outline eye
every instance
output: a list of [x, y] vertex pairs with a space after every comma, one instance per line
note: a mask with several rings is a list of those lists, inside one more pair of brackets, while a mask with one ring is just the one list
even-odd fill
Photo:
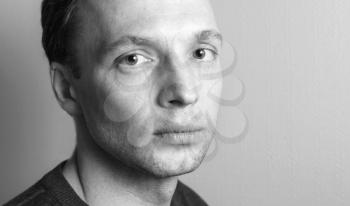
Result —
[[205, 61], [212, 61], [216, 59], [217, 53], [214, 51], [210, 49], [202, 48], [198, 48], [200, 49], [196, 49], [193, 53], [193, 57], [196, 59], [197, 59]]
[[150, 62], [152, 60], [140, 54], [131, 54], [126, 56], [125, 56], [121, 59], [119, 63], [120, 65], [135, 66], [146, 62]]

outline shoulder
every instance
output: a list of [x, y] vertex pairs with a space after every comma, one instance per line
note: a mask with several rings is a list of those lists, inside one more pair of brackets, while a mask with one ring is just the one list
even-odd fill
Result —
[[87, 204], [81, 200], [71, 187], [64, 177], [62, 171], [65, 162], [63, 162], [55, 168], [49, 172], [40, 180], [35, 184], [25, 191], [4, 205], [5, 206], [66, 206], [87, 206]]
[[35, 184], [19, 195], [13, 199], [3, 205], [6, 206], [54, 206], [59, 205], [53, 196], [52, 197], [49, 193], [41, 183], [40, 181]]
[[195, 206], [208, 206], [208, 204], [195, 192], [189, 187], [180, 181], [178, 181], [178, 184], [175, 192], [173, 197], [171, 206]]

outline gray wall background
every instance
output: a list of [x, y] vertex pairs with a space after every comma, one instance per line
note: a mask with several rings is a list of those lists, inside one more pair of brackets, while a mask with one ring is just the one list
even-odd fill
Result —
[[[234, 74], [244, 82], [246, 90], [244, 99], [238, 108], [245, 113], [249, 121], [248, 133], [241, 142], [234, 144], [218, 143], [218, 152], [213, 160], [205, 162], [199, 170], [182, 178], [197, 191], [212, 205], [230, 206], [234, 205], [249, 206], [305, 205], [332, 206], [350, 205], [350, 81], [350, 0], [215, 0], [214, 4], [220, 26], [227, 40], [233, 44], [237, 52], [238, 60]], [[33, 183], [58, 163], [70, 156], [74, 145], [74, 129], [71, 119], [58, 107], [50, 86], [46, 59], [40, 45], [41, 31], [39, 20], [39, 0], [0, 0], [0, 120], [0, 204], [22, 191]], [[226, 93], [230, 93], [233, 83], [227, 80]], [[226, 122], [234, 122], [234, 116], [225, 116]], [[227, 123], [224, 128], [233, 126]]]

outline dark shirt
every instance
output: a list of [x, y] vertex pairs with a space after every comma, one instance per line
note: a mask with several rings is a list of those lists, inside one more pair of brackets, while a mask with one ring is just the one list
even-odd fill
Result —
[[[24, 192], [7, 203], [3, 206], [88, 206], [75, 192], [69, 184], [63, 175], [62, 171], [65, 161], [58, 165], [58, 166], [48, 173], [39, 181]], [[178, 182], [176, 189], [171, 202], [171, 206], [208, 206], [195, 192], [185, 185], [179, 181]]]

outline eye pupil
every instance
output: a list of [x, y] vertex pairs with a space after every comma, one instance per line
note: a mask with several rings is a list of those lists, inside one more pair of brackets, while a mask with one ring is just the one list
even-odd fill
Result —
[[127, 57], [127, 60], [128, 64], [133, 65], [134, 65], [138, 62], [138, 58], [137, 55], [131, 55]]
[[206, 53], [204, 49], [199, 49], [195, 51], [194, 54], [195, 58], [202, 59], [206, 56]]

